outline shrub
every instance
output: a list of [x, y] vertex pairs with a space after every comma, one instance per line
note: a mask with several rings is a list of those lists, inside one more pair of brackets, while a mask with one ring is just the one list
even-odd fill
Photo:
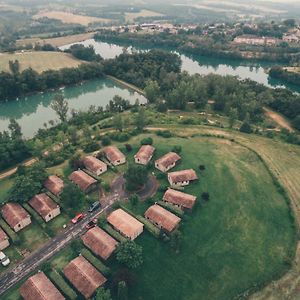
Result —
[[83, 150], [86, 152], [91, 152], [95, 151], [99, 149], [99, 144], [95, 141], [92, 140], [88, 142], [83, 145]]
[[199, 165], [199, 169], [202, 171], [206, 170], [205, 169], [205, 166], [203, 165]]
[[182, 150], [182, 147], [179, 145], [175, 145], [172, 149], [172, 151], [178, 153], [176, 154], [180, 154]]
[[104, 136], [101, 141], [103, 146], [107, 146], [111, 144], [111, 141], [109, 137], [105, 136]]
[[143, 139], [142, 139], [140, 143], [142, 145], [152, 145], [153, 143], [153, 139], [151, 137], [147, 137]]
[[131, 152], [132, 150], [132, 146], [129, 144], [125, 144], [125, 147], [127, 152]]
[[251, 125], [247, 122], [243, 122], [243, 123], [240, 128], [240, 130], [239, 128], [240, 132], [247, 133], [249, 134], [253, 132]]
[[166, 138], [171, 138], [173, 136], [171, 132], [170, 131], [166, 131], [158, 130], [157, 132], [156, 130], [156, 135], [159, 136]]
[[201, 194], [201, 198], [205, 201], [209, 201], [210, 197], [210, 196], [208, 192], [204, 192]]

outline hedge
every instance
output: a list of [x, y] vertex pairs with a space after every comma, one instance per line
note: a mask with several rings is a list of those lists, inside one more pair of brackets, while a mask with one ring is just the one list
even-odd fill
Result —
[[127, 238], [126, 238], [120, 234], [120, 233], [113, 229], [110, 225], [106, 224], [103, 227], [103, 229], [113, 237], [120, 242], [123, 242], [127, 240]]
[[143, 223], [145, 227], [151, 234], [157, 238], [161, 237], [160, 236], [160, 229], [151, 223], [150, 221], [143, 217], [139, 215], [138, 216], [137, 214], [136, 219]]
[[20, 238], [19, 237], [9, 226], [3, 219], [0, 219], [0, 224], [3, 229], [7, 234], [9, 236], [13, 243], [18, 243], [20, 242]]
[[33, 209], [32, 209], [28, 203], [24, 203], [26, 204], [23, 204], [23, 206], [29, 213], [39, 225], [43, 228], [47, 227], [46, 226], [44, 221], [40, 215]]
[[49, 275], [50, 278], [59, 289], [68, 299], [75, 300], [77, 299], [77, 295], [74, 290], [73, 290], [62, 276], [55, 270], [54, 270], [50, 272]]
[[163, 201], [159, 201], [156, 203], [163, 207], [175, 214], [179, 216], [179, 217], [183, 217], [184, 215], [184, 211], [177, 207], [171, 204], [167, 203]]
[[85, 248], [81, 250], [81, 252], [82, 256], [86, 258], [90, 263], [104, 275], [109, 276], [111, 272], [110, 273], [110, 268], [109, 268], [102, 263], [98, 258], [91, 253], [92, 252]]
[[83, 171], [99, 182], [101, 182], [101, 178], [100, 177], [95, 175], [95, 174], [90, 171], [86, 169], [83, 169]]

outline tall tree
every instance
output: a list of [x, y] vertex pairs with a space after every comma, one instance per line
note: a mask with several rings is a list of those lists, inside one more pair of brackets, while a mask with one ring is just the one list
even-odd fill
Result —
[[120, 113], [117, 113], [113, 118], [113, 124], [116, 130], [120, 131], [121, 132], [122, 132], [124, 127], [124, 123], [122, 117]]
[[142, 247], [138, 245], [133, 241], [129, 240], [126, 241], [121, 243], [120, 243], [117, 249], [117, 255], [116, 257], [119, 262], [126, 265], [129, 268], [134, 269], [139, 267], [143, 262]]
[[69, 109], [68, 104], [68, 103], [64, 98], [62, 94], [56, 94], [54, 97], [53, 101], [51, 103], [51, 107], [56, 113], [61, 121], [64, 122], [67, 120], [67, 114]]
[[136, 117], [136, 126], [139, 131], [143, 131], [144, 127], [146, 126], [146, 122], [145, 109], [142, 107], [141, 106]]
[[160, 94], [160, 88], [157, 82], [158, 81], [148, 80], [144, 89], [144, 91], [146, 95], [146, 97], [150, 103], [154, 103], [156, 101]]
[[100, 289], [99, 287], [94, 298], [94, 300], [112, 300], [111, 294], [110, 291], [111, 290], [107, 290], [102, 287]]

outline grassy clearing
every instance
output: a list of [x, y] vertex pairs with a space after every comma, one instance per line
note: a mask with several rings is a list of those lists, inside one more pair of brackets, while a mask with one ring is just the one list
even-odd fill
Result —
[[0, 71], [9, 71], [9, 61], [19, 60], [20, 66], [20, 70], [23, 70], [31, 67], [31, 68], [40, 73], [47, 70], [57, 70], [68, 67], [69, 68], [73, 67], [77, 67], [83, 62], [79, 60], [74, 58], [70, 54], [59, 52], [51, 52], [36, 51], [32, 52], [28, 52], [9, 54], [0, 54]]
[[0, 202], [3, 203], [7, 202], [8, 200], [8, 195], [9, 191], [13, 184], [13, 180], [11, 178], [7, 178], [7, 179], [0, 180]]
[[155, 12], [150, 10], [143, 9], [139, 12], [135, 13], [125, 13], [125, 21], [128, 22], [133, 22], [135, 19], [140, 18], [156, 17], [160, 17], [164, 16], [163, 14]]
[[33, 19], [37, 20], [38, 19], [46, 17], [50, 19], [54, 19], [62, 21], [63, 23], [70, 24], [79, 24], [85, 26], [87, 26], [92, 23], [108, 23], [112, 21], [111, 19], [107, 19], [80, 15], [67, 12], [59, 11], [40, 11], [39, 13], [33, 16]]

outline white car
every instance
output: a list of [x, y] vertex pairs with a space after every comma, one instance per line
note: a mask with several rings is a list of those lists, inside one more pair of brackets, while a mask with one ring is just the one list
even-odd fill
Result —
[[0, 261], [3, 266], [5, 266], [9, 265], [10, 261], [8, 257], [1, 251], [0, 252]]

